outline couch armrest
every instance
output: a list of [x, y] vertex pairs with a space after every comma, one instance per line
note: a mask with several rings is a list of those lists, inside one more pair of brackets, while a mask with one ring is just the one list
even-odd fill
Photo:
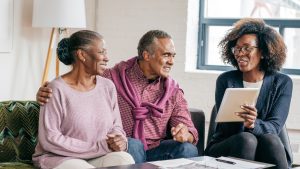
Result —
[[205, 132], [205, 115], [203, 111], [199, 109], [191, 108], [189, 108], [190, 114], [191, 114], [191, 118], [193, 122], [196, 129], [197, 129], [198, 133], [199, 140], [196, 146], [197, 146], [199, 155], [200, 156], [204, 154], [204, 150]]

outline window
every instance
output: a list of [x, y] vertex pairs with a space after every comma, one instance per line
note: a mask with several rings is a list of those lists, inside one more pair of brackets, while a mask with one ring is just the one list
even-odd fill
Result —
[[200, 0], [200, 14], [199, 37], [198, 58], [197, 69], [208, 70], [227, 70], [234, 69], [230, 66], [223, 63], [220, 57], [218, 45], [220, 41], [236, 21], [244, 17], [252, 17], [264, 19], [266, 23], [274, 27], [282, 35], [287, 46], [288, 53], [287, 54], [287, 58], [282, 70], [284, 73], [300, 75], [300, 21], [300, 0], [225, 0]]

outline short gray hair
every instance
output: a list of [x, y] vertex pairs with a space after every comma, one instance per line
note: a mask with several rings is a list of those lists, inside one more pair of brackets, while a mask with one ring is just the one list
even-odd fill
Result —
[[139, 41], [138, 48], [137, 46], [138, 54], [138, 58], [139, 60], [143, 60], [143, 53], [144, 51], [148, 51], [151, 54], [155, 53], [154, 52], [154, 46], [153, 46], [156, 39], [165, 38], [172, 38], [169, 34], [164, 31], [160, 30], [151, 30], [142, 36], [142, 37]]

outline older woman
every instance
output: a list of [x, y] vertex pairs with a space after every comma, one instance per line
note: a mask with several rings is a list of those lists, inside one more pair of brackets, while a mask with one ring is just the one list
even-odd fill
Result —
[[127, 148], [127, 139], [123, 130], [117, 100], [116, 88], [110, 80], [98, 76], [98, 74], [102, 74], [108, 61], [105, 46], [105, 42], [102, 36], [93, 31], [83, 30], [75, 33], [69, 38], [62, 39], [58, 45], [57, 51], [60, 60], [67, 65], [72, 65], [72, 70], [52, 81], [49, 85], [52, 89], [54, 96], [50, 98], [49, 103], [41, 107], [40, 113], [39, 124], [38, 143], [33, 158], [36, 167], [48, 169], [52, 168], [59, 169], [81, 169], [134, 163], [133, 158], [126, 152]]
[[217, 109], [219, 109], [226, 88], [259, 88], [260, 92], [255, 106], [249, 105], [241, 105], [243, 112], [236, 112], [236, 114], [244, 119], [244, 122], [222, 123], [218, 123], [216, 131], [206, 149], [206, 154], [214, 157], [225, 156], [230, 156], [275, 164], [278, 169], [288, 168], [291, 162], [291, 158], [285, 153], [285, 149], [278, 135], [285, 123], [288, 116], [292, 93], [292, 81], [288, 76], [278, 72], [284, 63], [286, 56], [286, 47], [280, 34], [270, 26], [266, 25], [264, 21], [260, 19], [245, 18], [236, 22], [233, 28], [227, 34], [220, 43], [222, 59], [226, 63], [233, 65], [237, 70], [226, 72], [219, 76], [216, 83], [215, 100]]

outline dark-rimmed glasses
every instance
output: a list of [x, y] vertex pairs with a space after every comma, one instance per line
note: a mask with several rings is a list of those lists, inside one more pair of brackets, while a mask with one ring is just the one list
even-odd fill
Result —
[[237, 46], [233, 47], [232, 46], [231, 50], [234, 55], [238, 55], [241, 51], [242, 53], [243, 54], [247, 54], [251, 53], [254, 48], [259, 48], [256, 46], [250, 46], [236, 47]]

